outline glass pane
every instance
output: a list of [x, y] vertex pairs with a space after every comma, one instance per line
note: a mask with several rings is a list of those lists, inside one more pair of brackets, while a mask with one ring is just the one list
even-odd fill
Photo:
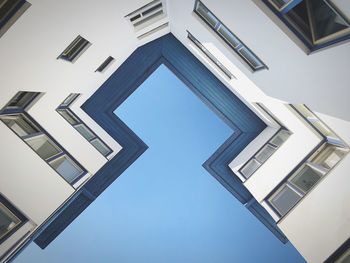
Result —
[[276, 148], [268, 144], [267, 143], [255, 156], [255, 157], [260, 163], [264, 163], [276, 150]]
[[79, 123], [78, 119], [72, 114], [67, 110], [58, 110], [59, 114], [72, 125], [75, 125]]
[[8, 107], [18, 107], [22, 108], [26, 106], [27, 106], [28, 103], [34, 99], [34, 97], [39, 93], [33, 92], [18, 92], [11, 100], [7, 106]]
[[241, 172], [243, 176], [247, 179], [259, 168], [260, 164], [259, 162], [258, 162], [254, 159], [252, 159], [242, 168], [240, 172]]
[[284, 130], [280, 130], [270, 141], [270, 143], [271, 143], [276, 146], [279, 147], [289, 138], [290, 134], [288, 131]]
[[344, 30], [348, 28], [347, 24], [341, 16], [333, 11], [330, 7], [325, 1], [315, 0], [309, 0], [310, 15], [311, 17], [313, 33], [314, 33], [314, 40], [316, 41]]
[[20, 219], [17, 218], [4, 204], [0, 203], [0, 239], [8, 233], [13, 229], [19, 224], [21, 223]]
[[76, 126], [75, 127], [81, 135], [89, 141], [95, 137], [95, 136], [88, 127], [83, 124], [80, 124]]
[[83, 172], [84, 171], [67, 156], [65, 155], [51, 162], [50, 165], [63, 177], [70, 183], [74, 182]]
[[71, 94], [65, 99], [61, 105], [65, 105], [66, 106], [73, 102], [79, 95], [80, 94], [74, 93]]
[[260, 68], [264, 66], [254, 54], [245, 47], [240, 48], [238, 51], [242, 57], [243, 58], [255, 69], [256, 69]]
[[214, 15], [201, 3], [199, 1], [197, 7], [197, 12], [213, 27], [215, 27], [218, 22], [218, 21]]
[[306, 1], [303, 1], [300, 3], [288, 12], [285, 16], [286, 18], [301, 35], [303, 35], [306, 40], [311, 44], [313, 43], [308, 13]]
[[306, 164], [302, 169], [298, 171], [296, 175], [291, 179], [291, 182], [299, 188], [306, 193], [318, 182], [323, 175], [321, 172], [317, 171]]
[[317, 119], [315, 115], [303, 104], [296, 104], [294, 105], [293, 105], [297, 110], [300, 114], [306, 118], [315, 118]]
[[325, 137], [330, 137], [337, 138], [337, 136], [327, 127], [318, 119], [314, 119], [309, 121], [314, 125], [316, 129], [320, 131]]
[[240, 43], [240, 41], [225, 27], [221, 25], [218, 31], [220, 34], [222, 36], [231, 44], [233, 48], [236, 48]]
[[330, 169], [334, 167], [345, 155], [347, 153], [346, 150], [342, 150], [341, 148], [331, 145], [327, 144], [326, 146], [322, 148], [320, 152], [310, 161], [313, 163], [318, 164], [327, 169]]
[[279, 191], [279, 192], [274, 195], [270, 200], [270, 201], [280, 214], [282, 216], [284, 216], [301, 198], [301, 196], [296, 193], [296, 192], [286, 185], [284, 185]]
[[2, 116], [0, 117], [6, 125], [18, 135], [21, 137], [25, 136], [39, 132], [39, 129], [32, 124], [25, 116], [20, 114], [21, 115], [11, 116]]
[[54, 143], [45, 135], [42, 135], [31, 138], [25, 139], [25, 141], [29, 144], [31, 148], [35, 150], [37, 154], [45, 160], [61, 152], [61, 149]]
[[99, 152], [105, 156], [106, 156], [110, 153], [110, 149], [99, 139], [97, 138], [90, 142]]

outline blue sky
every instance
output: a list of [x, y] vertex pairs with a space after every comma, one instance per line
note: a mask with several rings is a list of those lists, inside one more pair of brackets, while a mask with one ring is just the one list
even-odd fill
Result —
[[14, 262], [34, 262], [38, 263], [75, 262], [168, 263], [213, 263], [239, 262], [250, 263], [277, 262], [292, 263], [305, 262], [291, 244], [284, 245], [276, 238], [240, 203], [201, 166], [210, 156], [232, 133], [231, 129], [212, 112], [174, 75], [164, 66], [160, 66], [115, 112], [150, 148], [126, 171], [45, 250], [41, 250], [33, 242]]

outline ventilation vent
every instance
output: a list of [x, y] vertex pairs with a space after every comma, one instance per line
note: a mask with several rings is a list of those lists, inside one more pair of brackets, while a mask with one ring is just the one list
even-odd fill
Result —
[[79, 57], [91, 44], [91, 43], [79, 35], [73, 41], [58, 57], [57, 59], [61, 59], [74, 63]]
[[133, 26], [135, 30], [136, 31], [140, 30], [144, 28], [165, 17], [166, 13], [165, 9], [164, 2], [160, 0], [155, 0], [125, 16]]
[[94, 71], [97, 72], [101, 72], [101, 73], [109, 67], [114, 60], [115, 59], [111, 56], [110, 56]]

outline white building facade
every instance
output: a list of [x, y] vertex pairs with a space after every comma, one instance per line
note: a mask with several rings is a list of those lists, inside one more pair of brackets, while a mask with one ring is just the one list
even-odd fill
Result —
[[[350, 119], [348, 62], [350, 58], [350, 46], [347, 41], [350, 37], [350, 3], [345, 0], [293, 0], [287, 1], [267, 0], [237, 1], [219, 0], [189, 1], [185, 0], [81, 1], [30, 1], [0, 1], [0, 70], [1, 74], [0, 119], [1, 150], [0, 201], [0, 260], [6, 262], [20, 252], [28, 242], [34, 241], [53, 224], [61, 212], [82, 192], [92, 200], [96, 198], [93, 191], [86, 193], [85, 188], [102, 169], [114, 162], [123, 148], [123, 143], [114, 139], [111, 130], [104, 129], [81, 107], [119, 69], [132, 53], [140, 47], [170, 33], [179, 41], [219, 80], [266, 124], [266, 128], [228, 163], [232, 173], [258, 204], [266, 210], [281, 231], [308, 262], [344, 262], [350, 255], [350, 212], [349, 169]], [[321, 12], [328, 20], [318, 19]]]

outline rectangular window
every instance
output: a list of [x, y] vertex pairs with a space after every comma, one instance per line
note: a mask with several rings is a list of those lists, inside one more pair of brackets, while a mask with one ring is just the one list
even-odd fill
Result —
[[97, 72], [101, 72], [101, 73], [105, 71], [112, 63], [114, 60], [115, 59], [111, 56], [110, 56], [94, 71]]
[[79, 35], [73, 41], [58, 57], [57, 59], [61, 59], [74, 63], [91, 44], [91, 43]]
[[105, 157], [106, 157], [112, 153], [112, 149], [110, 148], [79, 118], [69, 107], [79, 95], [80, 94], [77, 94], [71, 93], [56, 110], [67, 122], [71, 125], [97, 150]]
[[20, 137], [24, 137], [28, 136], [32, 134], [38, 133], [41, 131], [23, 114], [18, 114], [14, 115], [7, 115], [1, 116], [1, 120], [12, 130]]
[[334, 1], [326, 0], [291, 0], [287, 1], [273, 0], [263, 0], [265, 3], [279, 18], [304, 44], [310, 52], [335, 44], [350, 38], [350, 25], [347, 18], [335, 4]]
[[[24, 94], [17, 94], [1, 111], [0, 118], [5, 125], [6, 125], [15, 133], [32, 149], [69, 183], [73, 184], [79, 180], [86, 172], [73, 158], [69, 157], [69, 155], [50, 135], [41, 128], [39, 124], [35, 122], [32, 118], [21, 106], [28, 105], [29, 102], [22, 103], [23, 98], [29, 98], [33, 99], [37, 96], [33, 96], [32, 92], [20, 92]], [[63, 169], [61, 165], [57, 165], [63, 158], [67, 159], [66, 163], [72, 164], [70, 169]], [[14, 105], [16, 109], [13, 109]], [[67, 164], [64, 166], [67, 167]]]
[[0, 244], [4, 241], [10, 236], [22, 225], [28, 220], [14, 207], [1, 195], [0, 196]]
[[51, 161], [50, 164], [54, 169], [70, 183], [72, 184], [78, 180], [76, 179], [81, 177], [82, 173], [84, 173], [83, 169], [79, 166], [71, 159], [66, 155], [63, 155]]
[[[342, 139], [341, 139], [308, 108], [304, 105], [291, 105], [292, 108], [315, 130], [323, 137], [321, 144], [314, 148], [312, 152], [308, 155], [306, 159], [301, 162], [297, 166], [286, 178], [282, 183], [282, 186], [273, 191], [267, 198], [267, 202], [271, 205], [280, 217], [284, 216], [308, 193], [342, 160], [349, 151], [349, 148]], [[330, 135], [338, 141], [335, 145], [332, 140], [328, 140]]]
[[286, 128], [280, 128], [270, 140], [262, 146], [258, 152], [253, 155], [253, 157], [246, 163], [245, 163], [239, 171], [243, 176], [247, 179], [254, 174], [255, 171], [271, 157], [284, 142], [288, 139], [291, 134]]
[[230, 30], [199, 0], [196, 0], [195, 5], [194, 12], [218, 35], [246, 62], [253, 71], [257, 71], [263, 69], [267, 69], [267, 67], [258, 56], [257, 56]]
[[188, 38], [204, 53], [206, 57], [210, 59], [228, 78], [233, 79], [231, 78], [235, 76], [223, 65], [217, 60], [215, 56], [210, 53], [210, 51], [205, 48], [200, 41], [197, 40], [191, 33], [187, 31], [188, 33]]
[[270, 202], [273, 206], [278, 212], [281, 216], [285, 215], [289, 210], [295, 206], [302, 197], [302, 196], [295, 191], [288, 185], [283, 185], [269, 200]]

